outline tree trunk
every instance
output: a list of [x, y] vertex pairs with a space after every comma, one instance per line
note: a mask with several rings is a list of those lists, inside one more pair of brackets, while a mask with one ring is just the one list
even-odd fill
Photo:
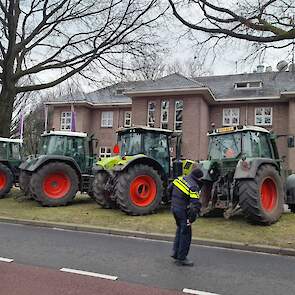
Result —
[[6, 89], [3, 84], [2, 89], [0, 95], [0, 137], [9, 137], [10, 135], [10, 129], [12, 116], [13, 110], [13, 105], [16, 94]]

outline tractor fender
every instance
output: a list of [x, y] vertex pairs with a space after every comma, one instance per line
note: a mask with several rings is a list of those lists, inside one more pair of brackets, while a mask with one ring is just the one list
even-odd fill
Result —
[[164, 171], [164, 170], [160, 164], [155, 160], [154, 159], [144, 155], [139, 155], [141, 156], [137, 156], [127, 162], [118, 163], [113, 169], [114, 172], [121, 172], [127, 170], [128, 168], [137, 164], [143, 164], [148, 165], [155, 168], [163, 178], [167, 181], [168, 177]]
[[72, 168], [76, 170], [78, 177], [81, 178], [81, 170], [79, 166], [76, 161], [72, 158], [67, 156], [51, 155], [42, 155], [38, 157], [28, 160], [20, 165], [20, 170], [25, 170], [32, 173], [36, 171], [48, 163], [56, 161], [57, 162], [64, 162], [71, 166]]
[[234, 176], [234, 179], [238, 180], [239, 179], [252, 179], [256, 177], [257, 170], [258, 170], [261, 165], [267, 164], [272, 165], [279, 171], [280, 171], [280, 169], [279, 165], [276, 161], [272, 159], [262, 158], [250, 158], [252, 159], [248, 159], [244, 160], [248, 163], [248, 168], [244, 168], [243, 165], [243, 159], [239, 160], [238, 164], [237, 164]]
[[295, 204], [295, 174], [291, 174], [291, 175], [287, 177], [286, 184], [286, 203], [289, 204]]

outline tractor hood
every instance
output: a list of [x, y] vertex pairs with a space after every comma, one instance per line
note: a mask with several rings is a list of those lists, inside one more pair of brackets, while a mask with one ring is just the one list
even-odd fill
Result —
[[146, 157], [146, 156], [142, 154], [137, 154], [139, 155], [129, 156], [121, 156], [119, 155], [111, 157], [99, 159], [93, 168], [94, 171], [105, 170], [109, 170], [121, 167], [125, 167], [128, 163], [138, 158]]

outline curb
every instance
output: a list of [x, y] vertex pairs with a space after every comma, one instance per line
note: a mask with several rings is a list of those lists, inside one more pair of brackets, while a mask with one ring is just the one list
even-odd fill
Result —
[[[107, 234], [115, 235], [120, 236], [142, 238], [155, 240], [162, 241], [168, 241], [172, 242], [174, 240], [174, 236], [165, 234], [150, 233], [135, 231], [131, 231], [93, 226], [87, 226], [76, 224], [63, 223], [55, 222], [48, 222], [33, 220], [21, 219], [17, 219], [5, 217], [0, 217], [0, 222], [7, 223], [27, 225], [39, 227], [52, 228], [57, 228], [67, 230]], [[202, 239], [192, 238], [192, 244], [197, 245], [212, 247], [216, 247], [235, 250], [239, 250], [271, 254], [290, 256], [295, 256], [295, 249], [289, 248], [285, 248], [263, 245], [250, 244], [244, 243], [223, 241], [219, 240], [207, 239]]]

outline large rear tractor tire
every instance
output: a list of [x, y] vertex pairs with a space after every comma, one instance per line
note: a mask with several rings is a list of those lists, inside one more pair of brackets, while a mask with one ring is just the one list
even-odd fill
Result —
[[40, 168], [37, 172], [32, 175], [30, 183], [32, 193], [34, 194], [36, 199], [44, 206], [60, 206], [65, 205], [71, 202], [74, 198], [78, 190], [78, 185], [79, 181], [78, 176], [74, 169], [65, 163], [52, 162]]
[[288, 206], [291, 212], [294, 213], [295, 213], [295, 204], [289, 204]]
[[5, 197], [10, 191], [13, 185], [14, 178], [13, 174], [9, 168], [5, 165], [0, 163], [0, 199]]
[[30, 195], [30, 179], [31, 175], [27, 172], [25, 171], [21, 171], [20, 173], [19, 180], [19, 184], [20, 188], [24, 193], [25, 197], [26, 196]]
[[160, 176], [156, 170], [151, 167], [147, 165], [140, 164], [135, 166], [131, 167], [126, 171], [124, 171], [119, 175], [118, 180], [116, 187], [116, 191], [115, 195], [117, 202], [120, 206], [121, 210], [130, 215], [144, 215], [154, 213], [159, 207], [162, 200], [163, 194], [163, 182]]
[[281, 179], [279, 174], [275, 167], [271, 165], [262, 165], [258, 170], [255, 179], [247, 179], [239, 181], [239, 203], [245, 216], [250, 222], [268, 225], [272, 224], [278, 221], [283, 212], [284, 195], [283, 192]]
[[103, 208], [106, 209], [111, 209], [116, 207], [116, 202], [111, 199], [110, 193], [109, 193], [104, 189], [108, 179], [109, 175], [105, 172], [100, 172], [95, 175], [93, 185], [93, 192], [95, 201]]

